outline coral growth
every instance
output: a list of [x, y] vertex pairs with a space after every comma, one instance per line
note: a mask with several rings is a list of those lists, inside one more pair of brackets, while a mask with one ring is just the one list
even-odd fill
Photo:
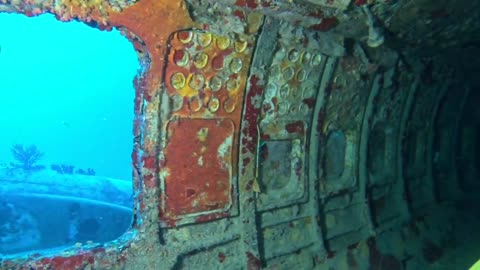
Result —
[[[41, 165], [35, 165], [44, 155], [44, 153], [39, 151], [35, 145], [25, 146], [22, 144], [16, 144], [11, 147], [11, 152], [16, 161], [17, 162], [11, 162], [9, 165], [5, 164], [0, 164], [0, 168], [4, 167], [8, 169], [13, 173], [15, 170], [13, 169], [22, 169], [25, 171], [37, 171], [45, 169], [45, 166]], [[91, 168], [83, 169], [79, 168], [75, 170], [75, 166], [71, 165], [63, 164], [51, 164], [51, 170], [55, 171], [60, 174], [66, 174], [71, 175], [75, 174], [92, 176], [96, 175], [95, 170]]]
[[75, 174], [86, 175], [90, 175], [92, 176], [96, 174], [95, 170], [91, 168], [87, 168], [86, 170], [80, 168], [75, 170], [75, 166], [71, 165], [61, 164], [52, 164], [51, 167], [52, 170], [55, 171], [60, 174], [70, 174], [68, 175]]
[[52, 164], [51, 167], [51, 169], [61, 174], [73, 174], [74, 172], [74, 167], [76, 167], [72, 165], [60, 164]]
[[35, 145], [31, 145], [26, 147], [22, 144], [16, 144], [11, 147], [11, 152], [13, 156], [17, 161], [17, 163], [11, 163], [11, 166], [15, 168], [21, 168], [27, 171], [32, 171], [44, 169], [44, 166], [38, 165], [34, 165], [43, 157], [44, 153], [40, 152]]
[[94, 175], [96, 174], [95, 170], [91, 168], [87, 168], [86, 170], [82, 169], [78, 169], [74, 172], [77, 174], [84, 175]]

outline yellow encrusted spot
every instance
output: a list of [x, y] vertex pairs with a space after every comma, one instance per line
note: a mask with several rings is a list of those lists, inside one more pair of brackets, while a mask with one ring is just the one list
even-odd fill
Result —
[[198, 34], [197, 39], [198, 43], [203, 47], [206, 47], [210, 45], [212, 41], [212, 34], [207, 32], [203, 32]]
[[208, 133], [209, 129], [207, 128], [201, 128], [197, 133], [197, 138], [202, 142], [206, 141], [207, 137], [208, 137]]
[[171, 83], [174, 88], [178, 90], [179, 89], [183, 88], [185, 85], [186, 80], [184, 75], [181, 73], [176, 73], [172, 75], [171, 79]]
[[261, 191], [260, 186], [257, 179], [256, 178], [253, 182], [252, 189], [255, 193], [260, 193]]
[[224, 50], [228, 48], [230, 46], [231, 42], [231, 41], [228, 37], [220, 36], [218, 37], [217, 38], [217, 46], [220, 50]]

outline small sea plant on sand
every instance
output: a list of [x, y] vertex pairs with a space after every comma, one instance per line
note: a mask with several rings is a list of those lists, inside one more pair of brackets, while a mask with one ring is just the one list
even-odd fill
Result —
[[91, 168], [83, 169], [79, 168], [77, 169], [76, 170], [74, 165], [60, 164], [52, 164], [51, 166], [51, 170], [55, 171], [60, 174], [65, 174], [70, 175], [74, 174], [85, 175], [93, 176], [96, 174], [95, 170]]
[[16, 144], [11, 147], [11, 152], [17, 163], [11, 163], [12, 168], [20, 168], [26, 171], [35, 171], [44, 169], [44, 166], [40, 165], [35, 165], [44, 155], [44, 153], [40, 151], [35, 145], [25, 146], [22, 144]]
[[52, 170], [55, 171], [60, 174], [67, 174], [69, 175], [74, 174], [74, 170], [75, 166], [74, 165], [60, 164], [52, 164], [51, 167]]

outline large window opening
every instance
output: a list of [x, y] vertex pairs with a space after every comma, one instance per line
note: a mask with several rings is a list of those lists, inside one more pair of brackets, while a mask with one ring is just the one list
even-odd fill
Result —
[[131, 224], [133, 204], [131, 154], [133, 147], [134, 88], [133, 81], [139, 65], [133, 46], [116, 28], [109, 32], [97, 30], [79, 22], [59, 22], [50, 14], [29, 18], [23, 15], [0, 13], [0, 122], [1, 126], [0, 147], [0, 256], [23, 252], [83, 245], [93, 245], [113, 240], [123, 234]]

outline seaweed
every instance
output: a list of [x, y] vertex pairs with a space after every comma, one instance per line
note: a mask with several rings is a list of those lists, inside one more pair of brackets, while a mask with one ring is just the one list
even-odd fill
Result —
[[88, 175], [92, 176], [96, 175], [96, 174], [95, 170], [91, 168], [87, 168], [86, 170], [82, 169], [77, 169], [75, 172], [75, 174], [84, 175]]
[[96, 171], [95, 170], [91, 168], [87, 168], [87, 175], [92, 175], [92, 176], [96, 175]]
[[17, 161], [17, 163], [11, 163], [11, 166], [15, 168], [20, 168], [26, 171], [36, 171], [44, 169], [45, 167], [41, 165], [34, 165], [43, 157], [44, 153], [39, 151], [35, 145], [31, 145], [27, 147], [22, 144], [16, 144], [11, 147], [11, 152], [13, 156]]
[[[16, 144], [11, 147], [11, 152], [16, 161], [17, 162], [10, 162], [10, 164], [0, 164], [0, 168], [5, 168], [13, 172], [17, 169], [22, 169], [25, 171], [37, 171], [45, 169], [45, 166], [35, 164], [44, 157], [44, 153], [39, 150], [36, 145], [25, 146], [22, 144]], [[75, 165], [61, 164], [51, 164], [50, 166], [51, 170], [55, 171], [60, 174], [64, 174], [71, 175], [75, 174], [92, 176], [96, 176], [96, 172], [93, 168], [81, 169], [82, 168], [75, 169]]]
[[61, 174], [74, 174], [74, 170], [75, 166], [71, 165], [61, 164], [52, 164], [51, 167], [51, 169]]
[[77, 169], [76, 171], [75, 169], [75, 174], [84, 175], [88, 174], [87, 173], [84, 169]]
[[75, 166], [74, 165], [60, 164], [52, 164], [51, 167], [52, 170], [55, 171], [60, 174], [66, 174], [70, 175], [74, 174], [85, 175], [93, 176], [96, 174], [95, 170], [91, 168], [87, 168], [86, 170], [79, 168], [75, 170]]

